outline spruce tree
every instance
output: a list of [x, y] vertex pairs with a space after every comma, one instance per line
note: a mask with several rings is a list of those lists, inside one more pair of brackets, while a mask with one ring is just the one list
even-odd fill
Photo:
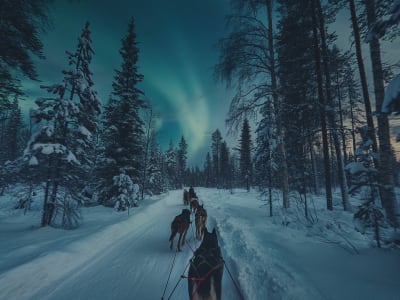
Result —
[[188, 146], [184, 137], [185, 136], [182, 136], [178, 146], [177, 155], [177, 167], [179, 182], [181, 185], [185, 184], [187, 180], [186, 181], [185, 174], [186, 170], [187, 154], [187, 150]]
[[232, 169], [230, 163], [230, 153], [226, 141], [221, 142], [220, 156], [221, 174], [221, 181], [222, 187], [226, 189], [230, 189], [232, 186]]
[[212, 162], [213, 174], [212, 181], [213, 185], [218, 187], [220, 186], [220, 182], [221, 168], [220, 161], [221, 149], [222, 137], [220, 132], [217, 128], [212, 134], [212, 142], [211, 146], [212, 156]]
[[[278, 23], [278, 32], [276, 46], [278, 57], [278, 76], [280, 85], [279, 90], [281, 102], [281, 120], [290, 120], [290, 122], [282, 122], [286, 149], [280, 155], [285, 154], [286, 158], [281, 156], [277, 159], [287, 159], [288, 163], [288, 173], [290, 177], [290, 185], [294, 183], [304, 171], [303, 158], [307, 156], [305, 152], [306, 137], [312, 137], [312, 139], [319, 139], [319, 128], [321, 128], [321, 119], [315, 108], [320, 106], [316, 97], [317, 92], [314, 57], [312, 23], [310, 7], [310, 2], [305, 0], [296, 1], [292, 0], [279, 0], [279, 11], [281, 18]], [[283, 204], [285, 208], [289, 206], [289, 201]], [[330, 169], [325, 173], [330, 175]], [[330, 183], [330, 178], [325, 181]]]
[[22, 127], [23, 129], [22, 114], [18, 103], [18, 99], [19, 98], [15, 97], [11, 107], [7, 124], [5, 131], [5, 142], [4, 144], [6, 149], [5, 158], [7, 160], [14, 160], [21, 155], [21, 146], [20, 140]]
[[178, 184], [177, 175], [177, 152], [173, 143], [172, 140], [170, 140], [168, 149], [166, 150], [164, 155], [165, 157], [165, 164], [166, 172], [168, 183], [168, 188], [177, 188]]
[[246, 118], [243, 122], [240, 139], [239, 143], [240, 165], [240, 171], [242, 182], [245, 183], [246, 188], [249, 192], [250, 188], [250, 184], [252, 179], [253, 168], [252, 170], [251, 137], [249, 124]]
[[354, 215], [354, 217], [357, 222], [356, 227], [361, 233], [365, 233], [367, 227], [372, 227], [373, 228], [378, 247], [380, 247], [380, 232], [379, 227], [385, 224], [385, 219], [383, 211], [383, 208], [378, 205], [377, 200], [379, 192], [378, 171], [374, 166], [373, 153], [371, 143], [371, 133], [367, 125], [359, 128], [358, 129], [362, 140], [358, 142], [358, 147], [356, 152], [355, 161], [350, 163], [345, 167], [351, 179], [350, 184], [349, 193], [354, 194], [359, 193], [364, 200]]
[[210, 152], [207, 152], [207, 153], [204, 165], [204, 183], [205, 187], [212, 187], [213, 185], [213, 173], [212, 162]]
[[49, 22], [47, 10], [51, 0], [24, 1], [25, 0], [0, 0], [0, 34], [1, 38], [0, 47], [0, 98], [10, 94], [22, 94], [19, 77], [24, 76], [30, 79], [37, 79], [37, 74], [34, 62], [35, 58], [43, 59], [43, 44], [39, 38], [40, 32], [45, 30], [48, 26]]
[[[44, 207], [42, 221], [43, 226], [49, 225], [53, 220], [53, 213], [55, 208], [57, 209], [60, 199], [62, 199], [61, 210], [68, 204], [68, 211], [74, 214], [71, 208], [72, 203], [78, 200], [79, 194], [85, 183], [81, 176], [88, 170], [88, 163], [87, 146], [93, 144], [93, 136], [92, 132], [96, 130], [95, 126], [88, 126], [89, 122], [100, 110], [100, 101], [96, 96], [96, 92], [92, 89], [93, 85], [89, 68], [93, 51], [90, 38], [89, 23], [86, 24], [78, 41], [76, 53], [67, 52], [69, 60], [69, 69], [63, 71], [64, 77], [61, 83], [41, 87], [54, 96], [36, 99], [37, 110], [32, 111], [31, 116], [35, 122], [42, 125], [41, 129], [32, 136], [24, 153], [29, 165], [47, 169], [45, 190]], [[58, 197], [60, 186], [66, 189], [68, 196]], [[76, 225], [72, 219], [62, 217], [62, 222], [69, 219], [71, 223], [59, 225], [70, 227]], [[67, 204], [65, 199], [71, 199]], [[67, 212], [63, 211], [63, 217]]]
[[115, 70], [114, 80], [112, 85], [113, 91], [107, 106], [103, 122], [104, 130], [103, 137], [105, 152], [102, 167], [106, 174], [105, 181], [103, 185], [101, 201], [105, 204], [109, 205], [113, 205], [118, 196], [119, 191], [113, 182], [113, 177], [123, 173], [130, 177], [133, 183], [139, 183], [143, 167], [142, 163], [144, 155], [144, 123], [141, 118], [140, 111], [145, 105], [141, 97], [144, 93], [138, 88], [138, 84], [143, 80], [143, 75], [139, 73], [138, 67], [139, 51], [137, 44], [133, 17], [128, 24], [128, 30], [126, 35], [122, 40], [122, 46], [119, 52], [122, 58], [122, 63], [120, 69]]
[[148, 162], [147, 166], [146, 187], [150, 194], [159, 194], [166, 191], [166, 179], [163, 173], [163, 156], [161, 152], [160, 148], [156, 140], [156, 136], [154, 132], [150, 136], [149, 155]]

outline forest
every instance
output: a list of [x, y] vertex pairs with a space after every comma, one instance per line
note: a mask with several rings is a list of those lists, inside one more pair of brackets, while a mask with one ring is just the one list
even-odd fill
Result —
[[[50, 0], [27, 1], [17, 0], [0, 0], [0, 25], [0, 195], [5, 194], [11, 187], [20, 186], [21, 193], [15, 208], [29, 210], [33, 195], [39, 190], [43, 193], [41, 225], [73, 229], [80, 225], [80, 207], [100, 204], [122, 212], [141, 205], [146, 197], [189, 186], [227, 189], [241, 188], [258, 191], [268, 204], [270, 216], [274, 215], [273, 200], [279, 199], [279, 206], [286, 210], [295, 204], [293, 198], [300, 198], [306, 219], [311, 214], [307, 194], [325, 195], [327, 211], [333, 211], [333, 190], [340, 189], [341, 209], [354, 213], [353, 217], [374, 230], [379, 245], [379, 227], [399, 228], [399, 201], [396, 196], [400, 171], [395, 149], [397, 142], [390, 123], [396, 121], [392, 114], [400, 111], [399, 105], [398, 62], [386, 62], [384, 45], [397, 42], [399, 33], [400, 1], [380, 0], [230, 0], [231, 13], [226, 16], [226, 35], [216, 41], [219, 58], [210, 75], [233, 92], [225, 125], [237, 135], [237, 144], [230, 144], [218, 128], [213, 129], [209, 142], [209, 150], [202, 165], [188, 165], [188, 137], [183, 135], [176, 141], [171, 139], [166, 151], [159, 145], [155, 123], [160, 114], [147, 101], [140, 84], [146, 80], [140, 70], [140, 42], [136, 34], [135, 15], [126, 26], [126, 32], [119, 33], [121, 40], [119, 51], [122, 63], [113, 70], [112, 93], [104, 104], [99, 99], [91, 69], [93, 55], [91, 24], [87, 22], [65, 53], [68, 63], [60, 72], [63, 76], [62, 81], [40, 86], [47, 96], [37, 98], [28, 118], [21, 113], [20, 102], [24, 97], [23, 79], [31, 79], [40, 84], [36, 66], [44, 60], [42, 39], [52, 19], [47, 10], [55, 3]], [[346, 49], [337, 45], [337, 38], [341, 33], [333, 30], [340, 14], [349, 15], [348, 25], [351, 41]], [[362, 200], [361, 206], [351, 202], [354, 196]]]

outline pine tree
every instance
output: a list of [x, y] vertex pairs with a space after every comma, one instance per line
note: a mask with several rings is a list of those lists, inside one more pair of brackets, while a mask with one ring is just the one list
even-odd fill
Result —
[[180, 184], [181, 185], [185, 184], [187, 181], [185, 177], [186, 168], [187, 156], [187, 150], [188, 146], [183, 136], [182, 136], [180, 141], [179, 144], [177, 152], [177, 168], [178, 176]]
[[220, 160], [222, 137], [220, 132], [217, 128], [212, 134], [212, 142], [211, 146], [212, 156], [213, 179], [212, 180], [213, 184], [217, 186], [218, 188], [220, 185], [220, 181], [221, 169]]
[[268, 192], [270, 216], [272, 216], [272, 197], [273, 179], [278, 175], [276, 171], [278, 167], [276, 152], [278, 141], [277, 129], [271, 101], [267, 101], [261, 111], [263, 117], [258, 124], [256, 132], [257, 136], [256, 135], [255, 163], [255, 177], [257, 181], [255, 182], [262, 190], [262, 194], [266, 194], [267, 191], [263, 189], [268, 187]]
[[7, 160], [15, 160], [16, 158], [21, 156], [22, 152], [20, 140], [21, 136], [21, 131], [23, 127], [22, 116], [17, 97], [15, 97], [13, 102], [11, 106], [10, 113], [5, 131], [5, 142], [4, 144], [6, 149], [5, 158]]
[[226, 142], [224, 140], [221, 144], [220, 155], [221, 175], [221, 181], [222, 187], [226, 189], [230, 189], [232, 186], [232, 169], [230, 163], [230, 154], [229, 149]]
[[[287, 161], [288, 173], [290, 184], [294, 183], [296, 177], [304, 171], [302, 160], [306, 155], [305, 150], [306, 138], [311, 136], [315, 139], [320, 138], [319, 133], [320, 123], [318, 111], [314, 109], [320, 106], [316, 97], [316, 84], [315, 67], [313, 53], [312, 22], [309, 10], [309, 1], [279, 0], [278, 10], [281, 16], [277, 26], [276, 47], [279, 69], [278, 69], [280, 105], [280, 120], [290, 120], [290, 122], [279, 122], [282, 126], [281, 135], [277, 129], [278, 139], [278, 151], [280, 143], [279, 139], [284, 138], [285, 149], [274, 154], [275, 160], [279, 165], [285, 160]], [[288, 196], [283, 203], [284, 208], [289, 207]], [[283, 185], [285, 180], [280, 178], [281, 174], [277, 174]], [[279, 119], [276, 120], [278, 130]], [[330, 179], [325, 180], [330, 183]], [[330, 174], [329, 170], [325, 173]]]
[[0, 35], [2, 38], [0, 45], [0, 97], [11, 94], [22, 95], [20, 87], [19, 75], [25, 76], [31, 79], [37, 79], [37, 74], [34, 62], [34, 58], [38, 58], [43, 59], [43, 44], [39, 38], [40, 32], [46, 29], [49, 22], [47, 10], [51, 1], [49, 0], [26, 1], [20, 0], [0, 0], [0, 18], [1, 22], [0, 29]]
[[204, 183], [205, 187], [212, 187], [214, 184], [213, 177], [213, 173], [212, 162], [210, 152], [207, 152], [204, 165]]
[[[374, 22], [374, 23], [370, 25], [368, 36], [368, 41], [371, 41], [373, 39], [378, 39], [384, 36], [390, 27], [395, 25], [399, 23], [400, 21], [400, 2], [398, 1], [394, 1], [394, 2], [388, 11], [389, 16], [385, 19], [383, 18]], [[386, 1], [381, 1], [384, 2]]]
[[372, 146], [370, 135], [371, 135], [368, 126], [363, 126], [358, 129], [361, 137], [361, 141], [357, 143], [358, 147], [356, 153], [356, 161], [352, 162], [345, 167], [351, 179], [350, 184], [349, 193], [353, 194], [360, 193], [365, 200], [354, 215], [354, 218], [358, 221], [357, 228], [363, 233], [365, 232], [365, 228], [374, 227], [375, 237], [379, 248], [380, 246], [380, 233], [379, 228], [384, 222], [384, 216], [382, 208], [377, 205], [376, 200], [378, 197], [379, 190], [378, 177], [378, 171], [374, 166]]
[[330, 164], [328, 135], [327, 131], [326, 110], [327, 103], [323, 89], [323, 73], [321, 59], [321, 52], [318, 31], [318, 25], [316, 9], [316, 4], [314, 0], [312, 0], [311, 8], [312, 24], [313, 48], [314, 55], [315, 71], [317, 79], [318, 89], [318, 99], [320, 110], [320, 115], [322, 139], [323, 150], [324, 158], [325, 180], [325, 186], [327, 206], [327, 210], [333, 210], [332, 187], [331, 169]]
[[133, 183], [130, 177], [123, 172], [120, 173], [120, 174], [113, 177], [114, 184], [115, 188], [118, 192], [113, 198], [114, 208], [118, 211], [124, 211], [128, 209], [133, 206], [137, 206], [138, 197], [139, 189], [139, 185]]
[[156, 136], [154, 132], [153, 132], [150, 139], [149, 154], [147, 170], [147, 181], [146, 186], [148, 190], [151, 194], [159, 194], [167, 190], [167, 186], [166, 179], [163, 173], [163, 156], [159, 147], [156, 140]]
[[339, 138], [339, 134], [337, 129], [336, 114], [334, 113], [335, 107], [333, 100], [332, 93], [332, 84], [330, 68], [330, 56], [328, 52], [328, 46], [327, 35], [325, 25], [325, 17], [320, 0], [316, 0], [316, 11], [315, 13], [318, 20], [318, 25], [319, 35], [321, 43], [322, 57], [322, 68], [325, 75], [325, 89], [327, 104], [331, 109], [327, 110], [327, 115], [329, 123], [332, 128], [331, 134], [333, 138], [333, 142], [335, 149], [337, 159], [338, 171], [338, 176], [341, 190], [342, 198], [342, 202], [344, 210], [351, 210], [351, 206], [348, 197], [347, 185], [344, 167], [344, 162], [342, 150], [340, 144]]
[[[380, 43], [378, 39], [371, 39], [369, 42], [370, 55], [372, 66], [372, 71], [374, 87], [378, 126], [379, 150], [379, 155], [380, 159], [378, 168], [380, 173], [379, 180], [380, 178], [381, 187], [380, 192], [382, 204], [385, 209], [387, 215], [393, 226], [398, 227], [400, 222], [397, 219], [397, 213], [398, 207], [394, 187], [394, 183], [392, 159], [393, 153], [390, 138], [390, 129], [388, 116], [380, 111], [384, 100], [384, 77]], [[375, 0], [365, 0], [364, 2], [367, 19], [367, 23], [370, 27], [374, 25], [377, 19], [377, 15], [378, 5]]]
[[168, 181], [168, 188], [177, 188], [178, 186], [177, 171], [177, 152], [173, 143], [172, 140], [170, 140], [168, 149], [165, 151], [165, 155], [166, 173]]
[[118, 196], [119, 191], [113, 188], [112, 178], [124, 172], [135, 183], [139, 183], [143, 167], [142, 163], [144, 155], [144, 132], [143, 128], [144, 124], [140, 115], [140, 110], [145, 107], [145, 102], [141, 99], [142, 91], [138, 89], [138, 85], [143, 79], [143, 75], [139, 73], [138, 68], [139, 49], [137, 45], [134, 23], [133, 17], [128, 25], [128, 31], [126, 35], [122, 40], [122, 46], [120, 50], [120, 54], [122, 58], [122, 63], [120, 69], [115, 71], [113, 86], [113, 92], [106, 109], [103, 124], [105, 130], [103, 136], [105, 150], [103, 168], [110, 169], [103, 185], [101, 201], [108, 205], [113, 205], [112, 201]]
[[[53, 213], [59, 202], [72, 198], [73, 202], [78, 200], [78, 193], [84, 187], [80, 176], [87, 171], [87, 161], [86, 146], [92, 144], [93, 134], [85, 127], [89, 124], [84, 120], [88, 120], [100, 112], [100, 102], [96, 96], [96, 92], [92, 90], [93, 83], [91, 79], [91, 73], [88, 67], [93, 53], [91, 46], [89, 23], [86, 24], [78, 41], [77, 51], [73, 54], [67, 51], [70, 69], [63, 71], [64, 77], [62, 83], [41, 87], [54, 96], [37, 99], [35, 104], [39, 107], [30, 114], [36, 123], [43, 123], [42, 129], [32, 135], [25, 152], [25, 156], [30, 166], [37, 166], [37, 168], [47, 168], [44, 205], [42, 221], [43, 226], [49, 225], [53, 219]], [[71, 196], [58, 197], [60, 186], [67, 189], [67, 193]], [[61, 206], [61, 210], [66, 207], [64, 202]], [[62, 211], [63, 220], [66, 212]], [[89, 105], [93, 110], [86, 109]], [[95, 131], [95, 126], [89, 128]]]
[[250, 189], [250, 183], [252, 182], [252, 178], [253, 170], [252, 165], [251, 144], [251, 140], [250, 127], [247, 119], [244, 119], [241, 134], [239, 142], [240, 166], [240, 172], [242, 181], [244, 182], [248, 192]]

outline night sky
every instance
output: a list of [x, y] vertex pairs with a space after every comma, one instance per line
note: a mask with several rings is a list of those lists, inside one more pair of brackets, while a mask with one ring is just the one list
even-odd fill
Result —
[[155, 113], [159, 116], [158, 129], [158, 139], [164, 151], [171, 139], [176, 147], [183, 134], [189, 145], [188, 164], [202, 164], [211, 142], [210, 134], [217, 128], [225, 135], [225, 121], [230, 101], [229, 93], [223, 84], [216, 83], [213, 78], [213, 66], [217, 62], [219, 54], [215, 46], [219, 38], [223, 37], [225, 26], [224, 16], [229, 13], [229, 0], [206, 0], [198, 1], [176, 0], [167, 1], [163, 0], [130, 1], [126, 0], [101, 1], [95, 0], [82, 0], [77, 2], [55, 1], [50, 12], [52, 19], [52, 28], [42, 37], [46, 59], [37, 63], [39, 77], [42, 82], [25, 82], [24, 85], [30, 100], [23, 103], [25, 109], [32, 105], [34, 99], [47, 94], [38, 87], [44, 83], [56, 83], [62, 80], [61, 70], [67, 68], [66, 50], [75, 51], [78, 38], [86, 21], [91, 23], [93, 47], [96, 53], [92, 60], [91, 69], [94, 74], [95, 87], [104, 105], [109, 97], [115, 69], [120, 67], [121, 58], [118, 52], [121, 46], [121, 38], [126, 35], [128, 22], [131, 17], [135, 17], [135, 29], [140, 50], [139, 59], [139, 70], [144, 76], [144, 80], [139, 87], [144, 91], [145, 96], [152, 105]]
[[[188, 162], [189, 166], [197, 165], [202, 166], [206, 153], [210, 148], [212, 131], [219, 128], [231, 149], [238, 137], [226, 136], [225, 121], [233, 92], [227, 90], [223, 84], [214, 82], [213, 68], [218, 59], [219, 54], [215, 46], [219, 39], [226, 35], [225, 17], [229, 12], [229, 0], [204, 0], [200, 1], [178, 0], [115, 0], [111, 1], [99, 0], [54, 1], [50, 11], [52, 26], [42, 37], [45, 47], [46, 60], [37, 61], [40, 82], [23, 81], [28, 100], [21, 103], [22, 108], [26, 115], [29, 108], [34, 107], [34, 99], [49, 95], [39, 88], [40, 84], [53, 84], [62, 81], [62, 70], [67, 68], [66, 50], [75, 51], [78, 38], [86, 21], [91, 23], [93, 46], [96, 53], [93, 58], [91, 68], [94, 74], [95, 88], [104, 104], [108, 101], [115, 69], [120, 69], [121, 58], [119, 52], [122, 38], [126, 35], [128, 23], [131, 17], [135, 17], [135, 29], [140, 50], [139, 59], [139, 72], [144, 74], [144, 80], [139, 87], [144, 93], [159, 118], [157, 124], [159, 143], [164, 151], [171, 139], [176, 147], [182, 134], [189, 145]], [[337, 45], [344, 50], [353, 50], [348, 11], [344, 10], [331, 27], [338, 35]], [[381, 44], [385, 61], [390, 64], [397, 62], [399, 41]], [[364, 56], [370, 84], [370, 92], [373, 93], [368, 47], [364, 44]], [[400, 129], [396, 122], [392, 121], [392, 128]]]

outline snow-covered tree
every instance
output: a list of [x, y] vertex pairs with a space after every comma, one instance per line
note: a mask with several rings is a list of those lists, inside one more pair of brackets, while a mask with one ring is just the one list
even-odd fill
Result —
[[398, 74], [389, 84], [386, 88], [384, 100], [381, 110], [384, 113], [389, 114], [393, 112], [393, 113], [398, 114], [400, 113], [400, 74]]
[[104, 145], [104, 156], [101, 169], [103, 169], [104, 181], [102, 184], [101, 202], [111, 205], [110, 200], [118, 196], [113, 193], [118, 191], [112, 189], [114, 176], [118, 176], [122, 172], [129, 176], [134, 183], [140, 182], [144, 153], [144, 124], [140, 115], [140, 110], [146, 106], [141, 97], [144, 93], [138, 88], [138, 84], [143, 80], [143, 75], [139, 73], [138, 69], [139, 49], [137, 44], [133, 17], [128, 24], [128, 30], [126, 35], [122, 40], [122, 45], [119, 52], [122, 58], [122, 63], [120, 69], [115, 71], [113, 85], [113, 91], [106, 108], [103, 120], [103, 125], [104, 129], [102, 137]]
[[213, 178], [213, 185], [219, 187], [221, 180], [220, 181], [221, 169], [220, 161], [221, 149], [222, 137], [220, 132], [218, 128], [212, 133], [211, 140], [211, 148], [212, 158]]
[[371, 25], [369, 30], [368, 37], [367, 37], [369, 42], [373, 39], [378, 39], [384, 36], [387, 31], [390, 27], [395, 25], [399, 23], [400, 21], [400, 0], [394, 0], [393, 4], [388, 12], [387, 16], [377, 21]]
[[0, 31], [1, 40], [0, 47], [0, 98], [12, 94], [22, 95], [19, 78], [20, 75], [25, 76], [31, 79], [37, 79], [37, 74], [34, 62], [35, 58], [43, 59], [43, 44], [39, 37], [40, 33], [48, 27], [48, 19], [47, 10], [51, 1], [49, 0], [26, 1], [22, 0], [0, 0], [0, 18], [1, 22]]
[[266, 101], [261, 111], [263, 117], [257, 125], [256, 136], [256, 143], [254, 160], [255, 162], [255, 182], [260, 188], [263, 195], [268, 191], [270, 214], [272, 217], [272, 190], [274, 182], [273, 178], [280, 176], [277, 171], [278, 167], [278, 163], [275, 161], [279, 159], [276, 152], [278, 141], [278, 136], [276, 130], [276, 122], [274, 116], [273, 109], [271, 101]]
[[86, 172], [88, 145], [92, 144], [93, 135], [89, 130], [96, 130], [95, 126], [86, 127], [94, 116], [100, 112], [100, 102], [96, 96], [96, 92], [92, 90], [93, 84], [89, 67], [93, 51], [90, 38], [89, 23], [86, 24], [78, 41], [76, 53], [67, 52], [69, 60], [69, 69], [63, 71], [64, 77], [61, 83], [41, 87], [54, 96], [40, 98], [36, 100], [37, 109], [31, 112], [31, 116], [37, 124], [42, 124], [42, 128], [32, 135], [24, 154], [29, 165], [47, 169], [42, 225], [45, 226], [51, 223], [56, 202], [67, 198], [63, 197], [58, 198], [59, 186], [65, 187], [74, 200], [78, 201], [78, 194], [84, 184], [79, 176]]
[[15, 97], [10, 109], [8, 120], [5, 127], [5, 131], [4, 142], [3, 144], [5, 149], [4, 158], [6, 160], [14, 160], [21, 155], [22, 146], [20, 142], [21, 138], [21, 131], [23, 127], [22, 114], [18, 103], [18, 99], [19, 98]]
[[185, 177], [186, 170], [187, 166], [186, 167], [187, 157], [187, 153], [188, 145], [185, 140], [184, 136], [181, 136], [180, 143], [179, 141], [177, 152], [177, 166], [178, 178], [180, 185], [184, 185], [187, 181]]
[[129, 208], [133, 206], [137, 206], [138, 201], [139, 197], [139, 185], [132, 182], [131, 177], [124, 173], [122, 173], [113, 177], [114, 189], [118, 191], [116, 194], [115, 192], [113, 198], [114, 208], [118, 211], [124, 211]]
[[358, 147], [356, 153], [356, 161], [350, 163], [345, 167], [350, 177], [350, 184], [349, 193], [354, 194], [359, 193], [364, 201], [357, 211], [354, 215], [358, 230], [364, 233], [366, 228], [370, 227], [374, 227], [375, 238], [377, 242], [378, 246], [380, 246], [379, 226], [383, 225], [385, 220], [382, 208], [377, 204], [379, 196], [378, 172], [374, 165], [372, 146], [371, 132], [366, 125], [358, 129], [361, 137], [361, 141], [357, 143]]
[[178, 188], [177, 167], [177, 152], [174, 145], [172, 140], [170, 140], [168, 148], [165, 152], [164, 155], [166, 172], [168, 183], [168, 187], [171, 188]]
[[167, 183], [163, 168], [164, 158], [162, 154], [159, 146], [156, 140], [156, 136], [154, 132], [152, 132], [150, 140], [149, 152], [148, 165], [147, 163], [146, 190], [151, 194], [159, 194], [167, 190]]

